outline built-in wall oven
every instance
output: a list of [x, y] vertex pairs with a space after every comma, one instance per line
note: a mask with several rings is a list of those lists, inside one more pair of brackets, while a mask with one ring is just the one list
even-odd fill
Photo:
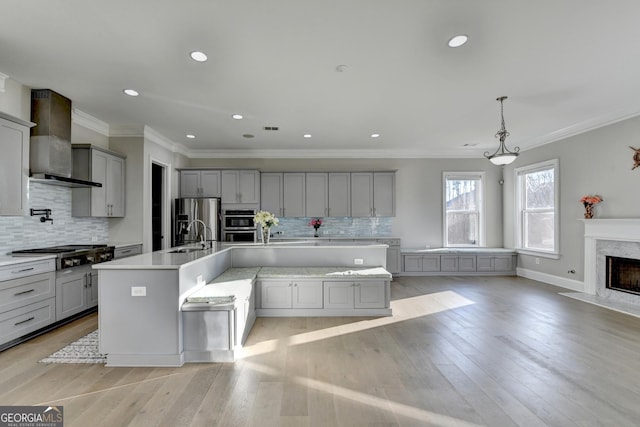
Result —
[[256, 225], [254, 221], [254, 217], [256, 213], [256, 209], [223, 209], [222, 222], [222, 240], [229, 242], [255, 242], [257, 238], [257, 232]]

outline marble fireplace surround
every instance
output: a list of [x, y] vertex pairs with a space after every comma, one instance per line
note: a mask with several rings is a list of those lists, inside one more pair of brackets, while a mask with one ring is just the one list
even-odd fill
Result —
[[572, 293], [567, 295], [584, 301], [629, 314], [640, 317], [640, 295], [636, 295], [606, 288], [605, 284], [606, 266], [606, 256], [618, 256], [626, 258], [640, 259], [640, 218], [622, 218], [620, 219], [587, 219], [583, 220], [585, 228], [584, 235], [584, 293]]

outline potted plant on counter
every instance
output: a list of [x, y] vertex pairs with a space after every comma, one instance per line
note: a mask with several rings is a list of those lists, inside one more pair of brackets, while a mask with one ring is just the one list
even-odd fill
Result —
[[308, 225], [313, 227], [315, 230], [314, 237], [319, 237], [318, 230], [321, 226], [322, 226], [323, 222], [321, 218], [312, 218]]

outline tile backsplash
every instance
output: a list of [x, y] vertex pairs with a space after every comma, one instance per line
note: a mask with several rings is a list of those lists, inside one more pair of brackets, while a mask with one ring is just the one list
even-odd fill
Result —
[[[318, 230], [320, 237], [391, 237], [393, 218], [389, 217], [355, 218], [347, 217], [330, 217], [326, 218], [322, 218], [323, 224]], [[279, 218], [279, 225], [270, 229], [273, 235], [279, 237], [313, 237], [315, 231], [314, 228], [308, 225], [311, 218]]]
[[69, 244], [104, 243], [108, 242], [108, 218], [76, 218], [71, 216], [71, 202], [72, 192], [71, 188], [32, 182], [29, 182], [29, 207], [35, 209], [51, 209], [51, 216], [53, 222], [40, 222], [40, 216], [0, 216], [0, 254], [4, 254], [13, 250]]

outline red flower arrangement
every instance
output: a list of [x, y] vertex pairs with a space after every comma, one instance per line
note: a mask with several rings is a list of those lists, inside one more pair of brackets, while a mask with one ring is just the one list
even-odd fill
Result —
[[596, 195], [588, 195], [581, 198], [580, 202], [584, 204], [585, 210], [584, 216], [586, 219], [590, 219], [594, 217], [593, 205], [600, 204], [603, 200], [602, 196]]
[[315, 229], [314, 237], [319, 237], [318, 233], [318, 229], [322, 226], [323, 222], [321, 218], [315, 218], [311, 219], [308, 225], [311, 226]]

